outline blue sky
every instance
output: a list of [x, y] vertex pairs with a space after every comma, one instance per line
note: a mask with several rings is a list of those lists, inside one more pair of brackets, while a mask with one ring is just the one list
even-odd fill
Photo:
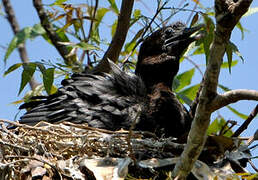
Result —
[[[233, 31], [231, 41], [238, 45], [240, 51], [245, 60], [244, 64], [240, 61], [232, 70], [230, 75], [227, 69], [222, 70], [220, 77], [220, 83], [232, 89], [253, 89], [258, 90], [258, 60], [257, 56], [258, 50], [258, 13], [251, 16], [242, 18], [241, 22], [244, 27], [250, 31], [245, 33], [245, 37], [242, 41], [240, 32], [237, 28]], [[18, 111], [18, 105], [12, 105], [11, 103], [20, 99], [23, 97], [25, 92], [29, 90], [28, 86], [18, 97], [18, 93], [20, 82], [21, 71], [19, 70], [12, 73], [3, 78], [4, 71], [13, 64], [21, 61], [17, 52], [18, 51], [13, 52], [8, 60], [6, 66], [3, 62], [3, 58], [5, 53], [5, 49], [1, 47], [7, 47], [13, 36], [13, 34], [7, 21], [2, 17], [0, 17], [1, 31], [0, 46], [0, 78], [1, 90], [0, 97], [1, 101], [0, 106], [0, 119], [6, 119], [13, 120]], [[56, 50], [52, 47], [40, 37], [32, 41], [27, 41], [26, 46], [28, 51], [29, 59], [32, 61], [40, 61], [41, 59], [50, 60], [54, 60], [60, 57]], [[33, 1], [28, 1], [12, 0], [12, 4], [21, 28], [38, 24], [39, 20], [31, 2]], [[248, 115], [252, 110], [256, 106], [257, 102], [249, 101], [244, 101], [233, 104], [232, 106], [241, 112]], [[223, 109], [218, 112], [220, 112], [226, 120], [235, 120], [240, 124], [244, 121], [226, 109]], [[258, 127], [258, 122], [256, 117], [251, 124], [248, 129], [243, 135], [248, 136], [252, 135]], [[185, 22], [189, 16], [179, 13], [171, 22], [179, 20]], [[180, 71], [182, 72], [194, 67], [189, 63], [186, 62], [181, 64]], [[198, 64], [205, 64], [205, 57], [199, 57], [194, 61]], [[196, 70], [196, 75], [193, 80], [193, 84], [200, 82], [201, 78]], [[212, 7], [213, 1], [206, 2], [202, 0], [200, 1], [206, 6]], [[155, 12], [153, 5], [148, 4], [151, 10], [145, 13]], [[110, 32], [106, 32], [105, 27], [102, 33], [108, 35], [107, 39], [110, 39]], [[258, 1], [253, 0], [252, 7], [258, 7]], [[179, 3], [171, 3], [177, 1], [171, 1], [170, 5], [176, 7]], [[130, 32], [128, 36], [132, 36], [133, 32]], [[42, 1], [45, 3], [54, 1]], [[139, 2], [136, 6], [142, 6]], [[103, 1], [100, 1], [100, 7]], [[24, 113], [21, 112], [18, 117]], [[76, 0], [72, 1], [75, 2], [79, 2]], [[109, 24], [108, 19], [107, 20], [107, 24]], [[255, 150], [257, 156], [257, 149], [256, 151]], [[256, 165], [258, 165], [256, 160]]]

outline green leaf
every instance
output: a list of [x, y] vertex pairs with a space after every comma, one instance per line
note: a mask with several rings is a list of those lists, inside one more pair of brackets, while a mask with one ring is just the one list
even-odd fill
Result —
[[68, 21], [63, 27], [58, 29], [57, 32], [57, 33], [60, 32], [64, 31], [68, 28], [73, 24], [73, 21]]
[[52, 95], [51, 91], [54, 79], [54, 72], [55, 68], [49, 68], [45, 70], [43, 74], [43, 81], [46, 92], [50, 95], [51, 93]]
[[220, 84], [218, 86], [224, 91], [226, 92], [231, 90], [231, 89]]
[[180, 64], [185, 58], [185, 56], [189, 56], [189, 54], [192, 50], [193, 49], [196, 47], [196, 41], [195, 43], [191, 43], [188, 47], [188, 48], [184, 50], [180, 59]]
[[16, 35], [12, 40], [9, 45], [7, 49], [6, 53], [4, 57], [4, 61], [6, 64], [6, 61], [15, 48], [19, 47], [18, 46], [18, 36]]
[[[221, 66], [221, 68], [229, 68], [229, 66], [228, 62], [223, 62]], [[238, 62], [238, 60], [235, 60], [231, 62], [231, 67], [235, 66]]]
[[53, 3], [49, 5], [51, 6], [58, 5], [62, 5], [63, 3], [67, 1], [68, 0], [57, 0]]
[[133, 49], [135, 46], [137, 41], [141, 36], [144, 31], [144, 28], [143, 28], [139, 30], [136, 34], [131, 41], [125, 44], [124, 52], [122, 53], [130, 53]]
[[208, 135], [218, 135], [217, 133], [220, 131], [225, 124], [226, 122], [224, 118], [216, 118], [209, 126], [207, 132]]
[[141, 10], [137, 9], [135, 9], [133, 15], [133, 16], [135, 19], [139, 19], [141, 16]]
[[223, 127], [224, 129], [223, 131], [227, 130], [226, 131], [225, 135], [224, 133], [223, 136], [230, 137], [231, 137], [233, 133], [232, 130], [229, 130], [229, 126], [227, 125], [225, 128], [225, 124], [227, 123], [225, 119], [222, 116], [221, 118], [217, 118], [212, 122], [208, 128], [207, 133], [209, 135], [218, 135], [218, 134], [222, 129]]
[[96, 13], [95, 20], [96, 18], [96, 22], [93, 23], [92, 34], [91, 38], [93, 38], [90, 40], [96, 41], [94, 42], [99, 43], [100, 39], [99, 34], [99, 29], [98, 31], [99, 25], [101, 22], [106, 13], [109, 11], [107, 8], [99, 8]]
[[8, 47], [6, 53], [4, 57], [4, 61], [6, 64], [6, 61], [15, 48], [18, 48], [18, 46], [24, 43], [28, 39], [33, 39], [37, 36], [45, 34], [45, 32], [43, 28], [39, 25], [37, 24], [32, 27], [26, 27], [18, 32], [13, 38]]
[[244, 59], [241, 54], [237, 47], [233, 42], [229, 42], [230, 47], [231, 46], [233, 53], [234, 53], [239, 57], [241, 57], [239, 58], [243, 61], [241, 62], [244, 62]]
[[196, 48], [196, 50], [190, 55], [198, 55], [206, 53], [204, 51], [204, 45], [203, 44], [199, 44], [201, 45]]
[[11, 72], [15, 70], [21, 66], [22, 66], [23, 63], [17, 63], [8, 68], [8, 70], [4, 72], [4, 76], [5, 76]]
[[24, 103], [24, 100], [22, 99], [20, 100], [18, 100], [11, 103], [11, 104], [16, 105], [23, 103]]
[[173, 81], [172, 88], [174, 92], [179, 86], [180, 84], [180, 82], [177, 78], [176, 76]]
[[201, 40], [203, 43], [204, 50], [206, 58], [206, 64], [207, 64], [210, 52], [210, 46], [212, 42], [214, 34], [214, 30], [215, 26], [213, 20], [209, 17], [207, 15], [203, 15], [206, 26], [207, 31], [207, 35], [203, 38]]
[[132, 41], [130, 42], [129, 42], [125, 44], [125, 48], [124, 52], [129, 53], [131, 52], [136, 44], [136, 41]]
[[134, 24], [142, 17], [141, 12], [139, 9], [135, 9], [133, 14], [133, 18], [131, 18], [130, 23], [130, 27]]
[[100, 50], [100, 48], [91, 44], [90, 44], [83, 42], [79, 42], [81, 43], [77, 43], [74, 47], [76, 47], [80, 48], [84, 50]]
[[229, 42], [226, 47], [226, 53], [228, 61], [228, 66], [229, 72], [231, 75], [231, 70], [232, 56], [233, 52], [232, 51], [232, 46], [230, 46]]
[[75, 19], [73, 22], [73, 26], [76, 33], [78, 33], [78, 32], [82, 26], [81, 21], [79, 19]]
[[110, 4], [111, 9], [118, 15], [119, 15], [119, 10], [116, 4], [115, 0], [108, 0]]
[[69, 38], [67, 36], [64, 31], [59, 31], [61, 32], [56, 32], [61, 40], [64, 42], [69, 42]]
[[[194, 100], [199, 89], [200, 84], [195, 84], [197, 85], [194, 85], [188, 88], [184, 89], [177, 93], [178, 95], [179, 93], [181, 97], [183, 95], [185, 96], [192, 101]], [[187, 103], [189, 102], [185, 102], [183, 98], [182, 100], [186, 103]]]
[[242, 16], [245, 17], [252, 15], [256, 13], [258, 13], [258, 7], [252, 7], [254, 8], [249, 8], [249, 10]]
[[39, 62], [35, 62], [36, 65], [40, 70], [43, 75], [46, 69], [44, 66], [45, 65]]
[[242, 113], [241, 113], [235, 109], [230, 106], [227, 106], [228, 109], [239, 117], [245, 120], [245, 118], [246, 120], [248, 116]]
[[19, 92], [18, 94], [20, 94], [26, 85], [31, 79], [31, 77], [32, 77], [34, 73], [36, 68], [36, 64], [34, 63], [29, 63], [27, 64], [23, 64], [22, 80], [21, 81]]
[[177, 78], [180, 82], [180, 84], [175, 91], [177, 92], [179, 91], [190, 84], [195, 71], [194, 67], [193, 69], [191, 69], [182, 73], [178, 75], [177, 74]]
[[36, 24], [32, 27], [29, 37], [32, 41], [35, 37], [40, 36], [44, 34], [46, 34], [46, 33], [45, 29], [40, 25], [42, 24]]
[[118, 21], [116, 19], [112, 25], [111, 30], [111, 36], [113, 37], [115, 33]]
[[95, 16], [96, 20], [96, 23], [94, 23], [94, 27], [95, 29], [98, 28], [98, 27], [106, 13], [109, 11], [107, 8], [99, 8], [96, 13], [96, 18]]
[[244, 32], [247, 31], [248, 31], [248, 30], [244, 28], [240, 22], [240, 20], [236, 25], [236, 26], [241, 32], [241, 38], [243, 41], [244, 37]]
[[177, 93], [177, 98], [178, 96], [181, 103], [185, 103], [189, 106], [191, 106], [192, 102], [192, 100], [185, 95], [181, 93]]

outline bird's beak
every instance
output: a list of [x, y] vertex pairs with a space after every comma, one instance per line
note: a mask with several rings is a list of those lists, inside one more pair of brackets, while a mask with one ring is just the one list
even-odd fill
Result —
[[171, 37], [165, 40], [163, 47], [163, 49], [166, 49], [170, 47], [170, 49], [172, 48], [181, 42], [186, 42], [186, 45], [188, 45], [192, 42], [201, 39], [203, 36], [203, 34], [201, 33], [193, 35], [194, 33], [198, 31], [205, 26], [203, 25], [205, 24], [201, 24], [190, 28], [186, 28], [179, 32], [175, 34]]
[[193, 34], [198, 31], [205, 26], [204, 24], [200, 24], [200, 25], [195, 26], [191, 28], [185, 28], [183, 32], [183, 35], [186, 37], [190, 37], [194, 39], [195, 40], [197, 40], [201, 38], [202, 36], [202, 34], [197, 34], [193, 36], [190, 36]]

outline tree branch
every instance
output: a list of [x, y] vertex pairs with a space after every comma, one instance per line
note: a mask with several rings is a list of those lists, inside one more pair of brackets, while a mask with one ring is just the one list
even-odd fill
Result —
[[[14, 34], [16, 35], [20, 30], [19, 25], [16, 19], [14, 11], [9, 0], [2, 0], [3, 4], [7, 17], [8, 20], [10, 24]], [[23, 63], [29, 63], [28, 57], [26, 49], [25, 44], [20, 44], [22, 45], [19, 45], [18, 49], [20, 57]], [[35, 80], [33, 76], [29, 82], [30, 87], [33, 91], [37, 86], [38, 84], [36, 80]]]
[[113, 62], [117, 62], [120, 53], [126, 38], [127, 33], [129, 28], [130, 23], [130, 19], [133, 7], [134, 1], [135, 0], [123, 0], [121, 6], [120, 13], [118, 17], [118, 21], [116, 31], [111, 42], [111, 43], [108, 48], [99, 64], [94, 68], [93, 72], [109, 72], [110, 70], [110, 68], [107, 59], [109, 59], [113, 61]]
[[241, 100], [254, 100], [258, 101], [258, 91], [254, 90], [243, 89], [239, 89], [237, 90], [232, 90], [225, 93], [221, 95], [217, 95], [213, 102], [212, 103], [212, 107], [211, 107], [213, 110], [214, 111], [232, 103], [234, 103]]
[[220, 68], [225, 51], [227, 45], [231, 35], [231, 33], [236, 24], [244, 13], [247, 12], [252, 0], [240, 0], [235, 3], [234, 0], [215, 0], [215, 8], [216, 26], [214, 34], [214, 38], [210, 50], [210, 55], [208, 59], [208, 62], [204, 77], [203, 86], [200, 94], [199, 103], [197, 106], [196, 112], [192, 126], [188, 136], [187, 144], [182, 154], [181, 155], [180, 160], [176, 165], [173, 171], [172, 176], [177, 179], [185, 179], [191, 170], [195, 161], [196, 161], [200, 154], [203, 148], [204, 144], [206, 140], [206, 130], [208, 129], [211, 113], [214, 111], [211, 107], [213, 101], [217, 96], [217, 88]]
[[258, 112], [258, 104], [257, 104], [253, 111], [251, 113], [242, 125], [236, 130], [232, 136], [233, 137], [238, 137], [246, 128], [247, 130], [247, 128], [250, 123], [256, 116]]
[[75, 63], [76, 61], [76, 60], [75, 56], [73, 56], [67, 57], [67, 56], [69, 53], [69, 51], [66, 46], [59, 43], [59, 42], [63, 42], [63, 41], [58, 35], [55, 31], [52, 25], [49, 21], [48, 16], [45, 11], [41, 0], [33, 0], [33, 3], [36, 10], [40, 19], [42, 27], [44, 28], [47, 34], [47, 35], [57, 50], [64, 60], [64, 61], [67, 65], [71, 65]]

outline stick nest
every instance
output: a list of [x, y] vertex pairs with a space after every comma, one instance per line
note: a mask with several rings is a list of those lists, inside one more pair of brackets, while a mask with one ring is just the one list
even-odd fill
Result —
[[[50, 124], [45, 122], [41, 122], [34, 126], [30, 126], [6, 120], [0, 120], [1, 125], [0, 132], [0, 179], [91, 179], [136, 179], [132, 177], [158, 178], [165, 179], [168, 172], [172, 170], [185, 145], [177, 143], [174, 138], [158, 138], [153, 134], [148, 132], [130, 131], [121, 130], [119, 131], [112, 131], [90, 127], [86, 124], [73, 124], [68, 122], [64, 122], [59, 124]], [[198, 160], [195, 164], [192, 172], [196, 177], [204, 175], [214, 177], [218, 176], [215, 169]], [[205, 153], [218, 157], [225, 153], [223, 152], [211, 152]], [[222, 175], [228, 177], [228, 174], [233, 174], [232, 168]], [[6, 128], [6, 123], [12, 124], [13, 128]]]

